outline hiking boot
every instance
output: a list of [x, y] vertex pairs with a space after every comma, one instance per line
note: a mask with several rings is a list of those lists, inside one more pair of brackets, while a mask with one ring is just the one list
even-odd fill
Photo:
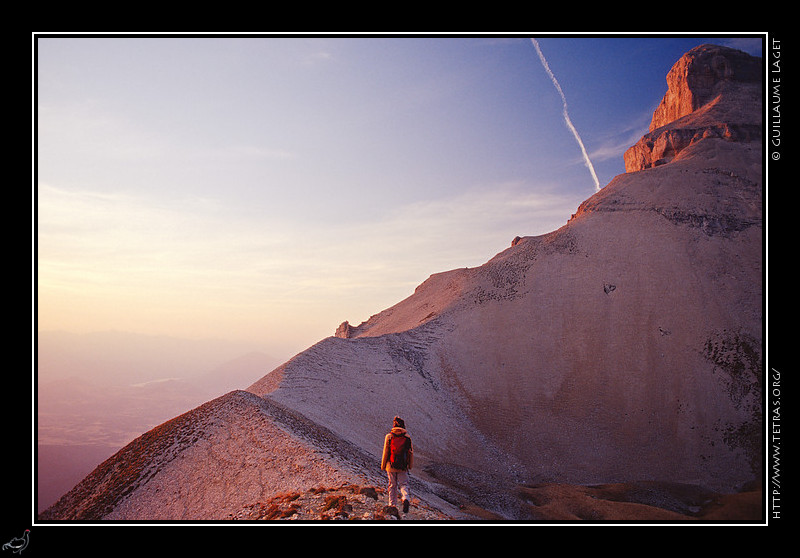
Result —
[[403, 502], [403, 513], [406, 514], [408, 513], [410, 503], [408, 499], [404, 499]]

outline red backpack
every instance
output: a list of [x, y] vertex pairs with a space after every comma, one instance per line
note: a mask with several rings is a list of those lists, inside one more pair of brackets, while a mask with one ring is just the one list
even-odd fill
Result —
[[389, 465], [393, 468], [403, 470], [407, 469], [408, 463], [408, 454], [411, 446], [411, 442], [409, 438], [402, 434], [397, 435], [393, 434], [390, 443]]

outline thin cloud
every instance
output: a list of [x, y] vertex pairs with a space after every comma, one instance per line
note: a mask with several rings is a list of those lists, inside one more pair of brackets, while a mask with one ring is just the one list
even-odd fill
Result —
[[305, 64], [311, 64], [322, 63], [330, 61], [334, 58], [332, 53], [325, 51], [316, 51], [306, 56], [304, 60]]
[[270, 160], [287, 160], [297, 158], [298, 154], [290, 150], [279, 148], [270, 148], [253, 145], [238, 145], [221, 150], [220, 153], [224, 156], [235, 158]]

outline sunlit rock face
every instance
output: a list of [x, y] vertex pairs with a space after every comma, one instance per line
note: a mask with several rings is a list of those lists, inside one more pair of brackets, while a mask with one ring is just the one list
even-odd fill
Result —
[[704, 138], [717, 138], [740, 143], [760, 142], [762, 138], [761, 116], [749, 109], [761, 99], [763, 67], [761, 59], [736, 50], [715, 45], [702, 45], [688, 52], [672, 67], [666, 78], [668, 90], [654, 113], [648, 133], [625, 153], [624, 157], [627, 173], [663, 164], [671, 160], [686, 147]]
[[760, 140], [762, 96], [752, 74], [761, 61], [718, 47], [702, 47], [687, 54], [670, 73], [668, 93], [653, 118], [654, 129], [626, 154], [629, 169], [583, 203], [565, 226], [542, 236], [521, 236], [484, 265], [434, 274], [406, 299], [354, 327], [345, 321], [335, 334], [314, 344], [243, 391], [222, 398], [150, 433], [107, 462], [73, 493], [48, 512], [48, 517], [72, 517], [80, 502], [96, 502], [95, 513], [117, 518], [197, 517], [216, 507], [218, 514], [266, 499], [278, 490], [316, 486], [340, 473], [348, 479], [375, 478], [383, 439], [395, 414], [403, 417], [415, 447], [414, 489], [423, 499], [457, 491], [502, 517], [517, 517], [514, 501], [517, 484], [551, 482], [585, 484], [643, 481], [694, 483], [717, 490], [735, 490], [760, 475], [763, 303], [762, 148]]

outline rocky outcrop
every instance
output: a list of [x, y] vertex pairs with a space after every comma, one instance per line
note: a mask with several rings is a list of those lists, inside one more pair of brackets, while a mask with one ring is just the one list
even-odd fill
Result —
[[653, 131], [695, 111], [722, 94], [735, 94], [735, 90], [742, 84], [760, 84], [763, 76], [763, 67], [761, 59], [731, 48], [709, 44], [696, 47], [680, 58], [666, 75], [668, 90], [654, 113], [649, 131]]
[[702, 45], [685, 54], [672, 68], [667, 75], [668, 90], [653, 115], [648, 133], [624, 154], [626, 172], [632, 172], [668, 163], [687, 147], [703, 139], [716, 138], [734, 142], [760, 142], [762, 138], [761, 122], [750, 113], [739, 110], [740, 105], [749, 106], [761, 95], [762, 61], [737, 50], [715, 45]]
[[346, 339], [351, 337], [353, 333], [353, 328], [348, 321], [345, 321], [339, 325], [336, 330], [334, 336], [340, 338], [344, 338]]

